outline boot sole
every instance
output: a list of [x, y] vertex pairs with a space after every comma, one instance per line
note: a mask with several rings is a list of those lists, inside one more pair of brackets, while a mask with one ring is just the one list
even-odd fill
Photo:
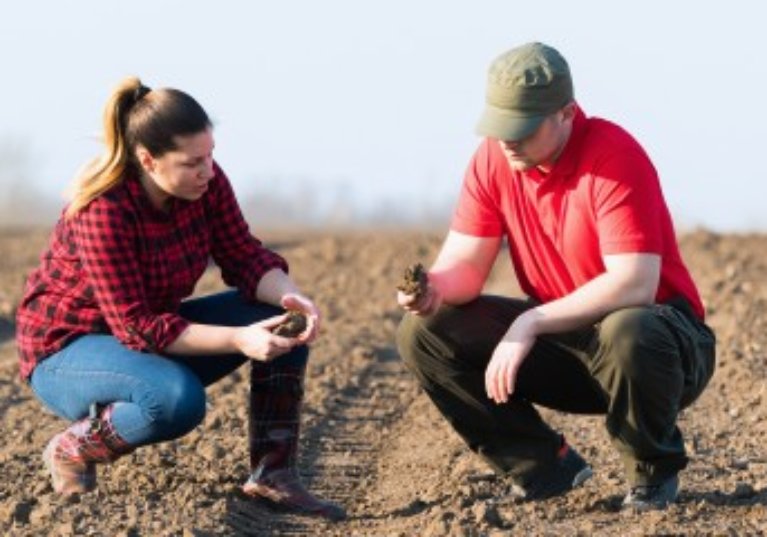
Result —
[[78, 475], [73, 473], [73, 479], [69, 481], [56, 469], [53, 461], [55, 445], [55, 440], [59, 437], [56, 435], [48, 444], [43, 453], [42, 457], [45, 467], [51, 478], [52, 487], [55, 492], [64, 496], [68, 496], [90, 492], [96, 488], [95, 478], [82, 477], [78, 477]]
[[257, 500], [269, 508], [277, 512], [298, 514], [325, 518], [332, 521], [340, 521], [347, 517], [346, 513], [341, 507], [330, 504], [326, 504], [313, 509], [308, 508], [288, 500], [281, 495], [275, 494], [273, 490], [267, 487], [262, 487], [255, 484], [246, 484], [241, 489], [244, 494], [249, 498]]

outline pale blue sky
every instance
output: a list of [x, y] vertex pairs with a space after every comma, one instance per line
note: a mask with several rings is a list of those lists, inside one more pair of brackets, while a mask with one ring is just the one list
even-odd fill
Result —
[[136, 73], [150, 86], [174, 86], [188, 91], [202, 103], [216, 122], [217, 156], [242, 197], [271, 190], [311, 205], [342, 197], [364, 215], [381, 206], [417, 210], [443, 206], [449, 213], [470, 155], [480, 140], [472, 133], [483, 103], [485, 72], [490, 61], [504, 49], [535, 39], [556, 46], [571, 63], [577, 98], [587, 113], [618, 121], [642, 143], [653, 159], [679, 228], [702, 226], [721, 231], [767, 229], [767, 173], [757, 159], [763, 155], [767, 74], [766, 8], [754, 1], [549, 2], [393, 0], [372, 3], [361, 0], [216, 2], [192, 0], [76, 1], [0, 0], [0, 55], [3, 75], [0, 87], [0, 143], [23, 147], [27, 155], [25, 179], [55, 196], [65, 188], [76, 169], [96, 152], [102, 106], [111, 88], [123, 76]]

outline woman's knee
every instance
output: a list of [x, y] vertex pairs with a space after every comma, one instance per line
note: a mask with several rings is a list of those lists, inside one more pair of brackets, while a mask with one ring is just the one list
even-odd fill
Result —
[[185, 368], [180, 367], [175, 374], [166, 376], [161, 380], [161, 384], [155, 388], [155, 401], [148, 413], [152, 427], [164, 436], [171, 438], [178, 437], [192, 430], [203, 421], [206, 411], [206, 397], [204, 387], [198, 378], [190, 371]]
[[245, 326], [285, 312], [281, 308], [265, 303], [248, 301], [238, 290], [229, 290], [219, 293], [193, 299], [182, 302], [180, 311], [183, 316], [191, 321], [229, 326]]

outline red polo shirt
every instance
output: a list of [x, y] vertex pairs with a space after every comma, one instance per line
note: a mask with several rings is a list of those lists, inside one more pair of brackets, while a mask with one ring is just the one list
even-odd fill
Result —
[[451, 226], [457, 232], [481, 237], [508, 236], [511, 259], [522, 290], [535, 299], [545, 303], [568, 294], [605, 271], [603, 255], [626, 253], [652, 253], [660, 255], [662, 260], [660, 282], [656, 298], [659, 304], [679, 295], [688, 301], [699, 318], [704, 319], [704, 309], [696, 288], [681, 258], [670, 214], [663, 197], [657, 173], [642, 147], [623, 129], [605, 120], [587, 117], [577, 108], [571, 136], [551, 172], [543, 175], [537, 168], [524, 171], [512, 171], [497, 140], [485, 139], [476, 152], [467, 170], [458, 204]]

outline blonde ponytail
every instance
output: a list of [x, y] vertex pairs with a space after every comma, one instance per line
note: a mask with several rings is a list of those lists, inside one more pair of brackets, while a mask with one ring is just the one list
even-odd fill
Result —
[[72, 200], [66, 211], [66, 217], [72, 217], [96, 198], [119, 183], [123, 179], [126, 168], [130, 159], [128, 144], [126, 138], [127, 113], [142, 96], [142, 89], [146, 90], [138, 77], [128, 77], [121, 81], [113, 91], [105, 107], [103, 117], [103, 139], [106, 149], [104, 154], [89, 164], [80, 172], [75, 180], [75, 186]]
[[150, 91], [137, 77], [130, 77], [123, 80], [113, 91], [105, 107], [103, 119], [104, 154], [83, 168], [76, 178], [72, 200], [66, 211], [66, 217], [72, 217], [85, 208], [92, 201], [121, 182], [129, 165], [135, 162], [134, 149], [139, 146], [146, 148], [151, 155], [156, 158], [176, 149], [177, 137], [201, 132], [212, 125], [206, 112], [191, 96], [177, 89], [165, 88]]

